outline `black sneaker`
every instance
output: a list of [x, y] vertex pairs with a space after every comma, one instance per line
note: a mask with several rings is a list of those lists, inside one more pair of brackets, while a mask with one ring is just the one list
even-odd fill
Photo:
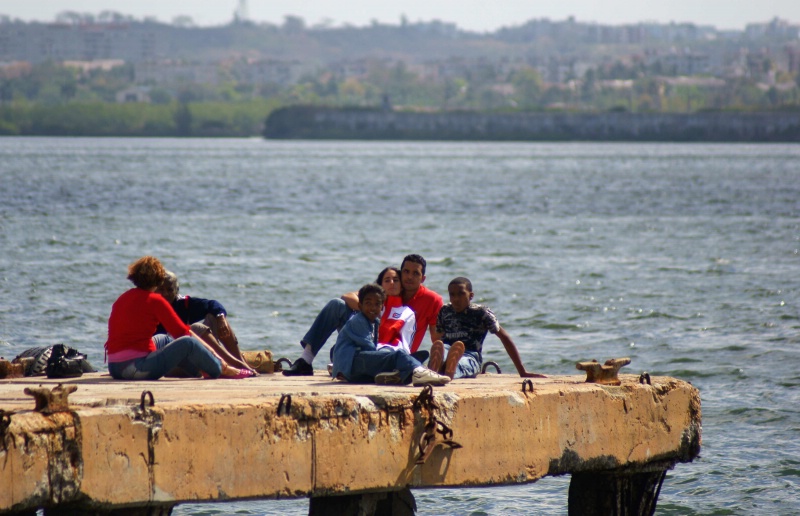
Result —
[[380, 373], [375, 376], [375, 383], [379, 385], [400, 385], [403, 383], [399, 371], [394, 371], [392, 372], [388, 372]]
[[301, 358], [299, 358], [287, 369], [282, 371], [282, 374], [286, 376], [312, 376], [314, 373], [313, 366]]

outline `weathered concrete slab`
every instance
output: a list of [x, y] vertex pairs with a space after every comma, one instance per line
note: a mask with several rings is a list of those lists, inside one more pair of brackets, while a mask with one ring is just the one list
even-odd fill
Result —
[[[650, 386], [633, 375], [619, 375], [621, 386], [585, 383], [585, 376], [561, 376], [527, 381], [512, 375], [484, 375], [433, 389], [433, 404], [417, 399], [423, 389], [409, 386], [354, 385], [332, 381], [319, 371], [313, 378], [266, 375], [242, 381], [165, 379], [154, 382], [120, 382], [98, 373], [62, 382], [78, 388], [69, 397], [70, 411], [45, 414], [34, 411], [34, 399], [23, 392], [26, 387], [54, 387], [60, 382], [39, 378], [0, 381], [0, 486], [0, 512], [69, 504], [98, 508], [129, 507], [197, 501], [317, 496], [402, 489], [406, 487], [475, 486], [532, 482], [546, 475], [613, 470], [647, 471], [653, 465], [663, 470], [678, 462], [689, 462], [699, 453], [701, 420], [699, 392], [688, 383], [668, 377], [652, 377]], [[435, 432], [432, 451], [423, 464], [417, 464], [427, 422], [448, 435]]]

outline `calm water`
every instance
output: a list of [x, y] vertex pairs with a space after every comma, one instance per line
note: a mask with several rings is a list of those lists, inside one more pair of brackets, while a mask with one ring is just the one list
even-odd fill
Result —
[[[427, 286], [444, 293], [449, 279], [462, 274], [472, 278], [479, 301], [491, 306], [516, 342], [529, 369], [552, 374], [573, 374], [575, 361], [631, 356], [627, 372], [677, 376], [700, 388], [703, 401], [703, 447], [701, 459], [672, 469], [662, 489], [658, 514], [798, 514], [800, 506], [800, 145], [272, 142], [255, 140], [42, 139], [0, 138], [0, 354], [10, 358], [28, 347], [64, 342], [85, 352], [100, 366], [110, 304], [130, 285], [125, 278], [126, 265], [143, 254], [155, 254], [181, 277], [183, 293], [221, 300], [245, 349], [271, 349], [278, 355], [296, 356], [299, 339], [324, 301], [369, 281], [387, 264], [398, 265], [405, 254], [416, 251], [429, 259]], [[415, 490], [420, 514], [566, 514], [568, 476], [523, 486], [477, 489]], [[178, 506], [176, 514], [307, 514], [307, 500]], [[488, 337], [486, 358], [514, 371], [498, 339]]]

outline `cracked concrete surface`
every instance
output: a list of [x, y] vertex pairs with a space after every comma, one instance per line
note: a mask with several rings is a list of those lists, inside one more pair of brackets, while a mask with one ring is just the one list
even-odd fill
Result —
[[[133, 507], [157, 503], [310, 496], [395, 490], [406, 487], [473, 486], [532, 482], [547, 475], [625, 468], [633, 470], [693, 461], [700, 449], [701, 417], [699, 392], [685, 381], [653, 376], [652, 385], [640, 384], [637, 376], [620, 374], [621, 386], [590, 384], [580, 375], [533, 379], [533, 391], [522, 391], [522, 380], [516, 376], [491, 374], [434, 388], [434, 408], [412, 406], [421, 389], [409, 386], [354, 385], [332, 381], [320, 370], [312, 377], [262, 376], [241, 381], [164, 379], [154, 382], [118, 382], [103, 374], [88, 374], [62, 383], [78, 387], [69, 397], [69, 411], [46, 414], [35, 412], [33, 400], [22, 392], [27, 387], [53, 388], [59, 382], [42, 378], [0, 380], [0, 439], [0, 485], [0, 512], [72, 503], [89, 508]], [[439, 441], [424, 464], [416, 464], [425, 424], [431, 416], [446, 425], [462, 448], [452, 448]], [[144, 390], [152, 393], [156, 404], [144, 403]]]

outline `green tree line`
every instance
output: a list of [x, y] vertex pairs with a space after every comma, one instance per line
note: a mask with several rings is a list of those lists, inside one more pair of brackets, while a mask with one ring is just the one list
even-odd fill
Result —
[[[432, 75], [401, 62], [369, 61], [362, 74], [356, 77], [325, 70], [307, 74], [294, 84], [246, 84], [233, 74], [221, 72], [222, 81], [218, 85], [182, 84], [171, 88], [145, 84], [149, 102], [117, 103], [116, 94], [134, 85], [133, 69], [129, 64], [108, 70], [84, 70], [52, 63], [3, 70], [0, 74], [0, 135], [145, 136], [253, 136], [261, 134], [265, 118], [276, 108], [297, 104], [339, 107], [376, 107], [390, 103], [397, 110], [426, 111], [455, 110], [495, 112], [537, 111], [592, 112], [612, 111], [682, 113], [710, 110], [795, 110], [800, 106], [799, 88], [764, 87], [752, 77], [718, 80], [712, 87], [702, 85], [702, 80], [682, 82], [666, 80], [662, 70], [651, 70], [640, 62], [614, 62], [558, 84], [546, 83], [536, 68], [524, 67], [506, 71], [488, 62], [471, 68], [455, 67]], [[768, 62], [758, 62], [758, 69], [773, 66]]]
[[21, 102], [0, 106], [0, 135], [98, 136], [180, 136], [213, 137], [219, 136], [244, 137], [261, 134], [264, 120], [270, 112], [278, 106], [277, 102], [264, 99], [255, 99], [250, 101], [228, 102], [203, 102], [158, 104], [132, 103], [121, 104], [101, 102], [74, 102], [56, 105], [26, 102]]

